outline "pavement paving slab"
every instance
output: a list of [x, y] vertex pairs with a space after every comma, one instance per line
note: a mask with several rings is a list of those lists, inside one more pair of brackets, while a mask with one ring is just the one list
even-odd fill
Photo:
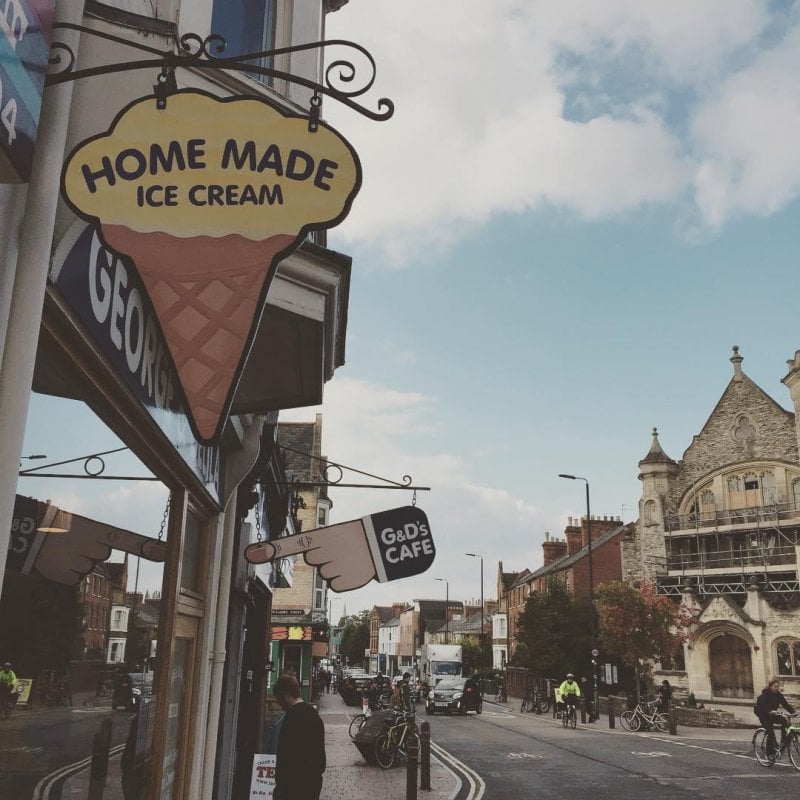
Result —
[[[389, 800], [403, 800], [406, 796], [406, 770], [404, 765], [387, 770], [368, 765], [350, 738], [348, 730], [350, 721], [355, 714], [360, 713], [360, 708], [346, 706], [338, 694], [325, 694], [320, 698], [319, 711], [325, 725], [327, 765], [320, 800], [374, 800], [378, 798]], [[432, 755], [431, 762], [431, 790], [418, 790], [418, 800], [451, 800], [461, 788], [461, 780]]]

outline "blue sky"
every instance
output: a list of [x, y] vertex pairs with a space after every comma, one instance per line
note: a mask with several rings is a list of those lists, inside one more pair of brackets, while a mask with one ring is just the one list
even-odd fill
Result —
[[[791, 404], [780, 379], [800, 342], [796, 295], [800, 177], [799, 14], [794, 2], [606, 0], [602, 3], [456, 0], [352, 0], [328, 19], [328, 36], [352, 39], [368, 47], [379, 67], [374, 87], [363, 101], [372, 108], [384, 94], [396, 102], [395, 118], [378, 124], [326, 100], [325, 116], [360, 152], [365, 183], [348, 219], [328, 237], [330, 246], [353, 256], [346, 363], [325, 390], [323, 450], [331, 459], [397, 480], [406, 474], [434, 490], [417, 498], [429, 515], [439, 555], [430, 573], [400, 583], [369, 586], [342, 598], [350, 611], [399, 600], [443, 595], [437, 576], [450, 580], [450, 598], [467, 599], [478, 594], [477, 564], [464, 551], [485, 555], [485, 596], [492, 596], [498, 559], [510, 570], [539, 566], [544, 532], [561, 533], [567, 516], [584, 512], [583, 484], [560, 480], [556, 473], [571, 472], [590, 479], [593, 513], [635, 519], [638, 513], [637, 462], [646, 454], [654, 425], [668, 454], [677, 460], [705, 421], [732, 375], [731, 345], [740, 345], [746, 373], [787, 409]], [[91, 426], [70, 441], [37, 399], [26, 447], [63, 458], [104, 447], [109, 435]], [[407, 502], [406, 493], [334, 490], [334, 523]], [[114, 514], [151, 513], [156, 527], [164, 507], [157, 486], [115, 486]], [[58, 489], [84, 508], [109, 511], [108, 497], [83, 484]], [[286, 419], [312, 419], [318, 408], [288, 413]]]

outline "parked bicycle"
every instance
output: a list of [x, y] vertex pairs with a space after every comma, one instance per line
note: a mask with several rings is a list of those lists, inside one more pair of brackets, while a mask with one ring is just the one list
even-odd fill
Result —
[[654, 728], [660, 732], [665, 733], [669, 732], [669, 720], [666, 714], [660, 712], [658, 701], [639, 702], [634, 710], [627, 710], [620, 715], [621, 726], [627, 731], [636, 732], [643, 728], [647, 729]]
[[507, 701], [507, 697], [505, 685], [500, 682], [497, 686], [495, 697], [495, 702], [500, 703], [504, 703]]
[[785, 719], [783, 724], [785, 729], [783, 740], [780, 746], [770, 750], [767, 745], [768, 741], [768, 731], [763, 727], [759, 727], [754, 733], [752, 740], [752, 746], [756, 760], [764, 767], [771, 767], [787, 752], [793, 767], [800, 772], [800, 723], [794, 725], [791, 720], [800, 716], [800, 714], [787, 715], [780, 713]]
[[367, 706], [365, 711], [354, 716], [350, 722], [349, 731], [349, 735], [353, 740], [366, 722], [376, 711], [389, 709], [390, 705], [388, 696], [380, 696], [376, 702]]
[[528, 689], [522, 701], [520, 711], [523, 712], [533, 712], [539, 714], [545, 714], [549, 712], [551, 707], [551, 702], [548, 696], [537, 689]]
[[407, 759], [408, 748], [414, 742], [419, 749], [419, 732], [416, 722], [416, 717], [414, 711], [397, 715], [392, 725], [378, 736], [375, 742], [375, 754], [377, 763], [384, 769], [390, 769], [398, 758], [403, 760]]

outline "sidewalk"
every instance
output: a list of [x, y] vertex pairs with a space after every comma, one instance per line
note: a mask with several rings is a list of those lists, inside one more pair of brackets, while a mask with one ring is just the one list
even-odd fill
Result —
[[[624, 731], [620, 724], [619, 717], [615, 717], [615, 729], [610, 729], [608, 714], [604, 714], [594, 723], [581, 725], [579, 720], [579, 726], [598, 731], [612, 733], [621, 733], [626, 735], [647, 737], [668, 738], [679, 740], [696, 740], [742, 742], [750, 743], [754, 732], [758, 725], [758, 721], [755, 717], [752, 727], [722, 728], [714, 728], [694, 727], [679, 725], [675, 737], [669, 734], [651, 730], [635, 733]], [[519, 699], [513, 697], [510, 702], [502, 703], [490, 701], [484, 696], [484, 706], [498, 710], [505, 710], [514, 715], [547, 721], [560, 726], [561, 722], [552, 718], [552, 711], [545, 715], [538, 715], [527, 712], [523, 714], [519, 710]]]
[[[324, 694], [320, 697], [319, 711], [325, 727], [327, 767], [324, 778], [321, 800], [374, 800], [378, 798], [389, 800], [403, 800], [406, 796], [406, 771], [404, 766], [384, 770], [377, 766], [369, 766], [351, 740], [348, 731], [350, 720], [355, 714], [360, 713], [360, 708], [346, 706], [338, 694]], [[461, 781], [451, 772], [432, 756], [431, 761], [431, 791], [418, 790], [419, 800], [451, 800], [461, 787]]]

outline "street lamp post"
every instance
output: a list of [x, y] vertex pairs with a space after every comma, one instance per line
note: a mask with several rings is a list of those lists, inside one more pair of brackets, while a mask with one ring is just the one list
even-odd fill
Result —
[[[483, 559], [482, 555], [474, 553], [466, 553], [466, 556], [480, 558], [481, 568], [480, 595], [481, 601], [481, 626], [479, 638], [479, 663], [481, 667], [483, 667], [484, 655], [484, 647], [483, 643], [484, 631], [484, 582]], [[481, 695], [482, 693], [482, 680], [481, 682]]]
[[598, 652], [596, 648], [594, 593], [592, 547], [592, 535], [590, 505], [590, 491], [588, 478], [569, 474], [559, 474], [558, 477], [566, 479], [584, 481], [585, 487], [587, 530], [587, 545], [589, 580], [590, 604], [590, 625], [592, 665], [594, 700], [593, 715], [597, 705], [598, 700], [597, 667], [596, 663]]
[[445, 620], [446, 625], [445, 640], [445, 644], [449, 644], [449, 580], [442, 578], [436, 578], [434, 579], [441, 582], [445, 582], [446, 586], [446, 597]]

